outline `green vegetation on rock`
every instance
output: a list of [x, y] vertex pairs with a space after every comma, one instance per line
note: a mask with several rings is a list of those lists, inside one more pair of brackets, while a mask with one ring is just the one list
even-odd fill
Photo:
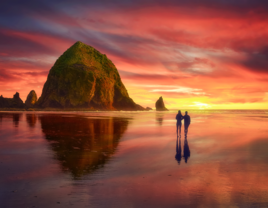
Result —
[[28, 108], [30, 108], [34, 107], [34, 106], [37, 101], [37, 96], [35, 91], [33, 90], [31, 91], [29, 92], [31, 93], [29, 93], [25, 102], [25, 106]]
[[114, 64], [108, 59], [106, 55], [101, 53], [92, 47], [78, 41], [60, 56], [50, 71], [41, 96], [37, 103], [38, 106], [44, 108], [84, 108], [104, 110], [143, 110], [143, 108], [135, 103], [129, 96], [127, 91], [121, 80], [120, 76]]

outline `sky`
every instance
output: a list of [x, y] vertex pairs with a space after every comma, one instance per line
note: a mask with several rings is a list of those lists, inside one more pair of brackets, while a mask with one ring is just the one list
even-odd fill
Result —
[[156, 100], [162, 95], [167, 109], [268, 109], [268, 1], [264, 0], [179, 0], [116, 0], [112, 1], [68, 0], [2, 0], [0, 10], [0, 95], [11, 98], [17, 91], [24, 102], [30, 90], [35, 90], [39, 98], [49, 71], [59, 56], [78, 40], [95, 48], [105, 55], [114, 63], [131, 98], [137, 103], [145, 107], [155, 107]]

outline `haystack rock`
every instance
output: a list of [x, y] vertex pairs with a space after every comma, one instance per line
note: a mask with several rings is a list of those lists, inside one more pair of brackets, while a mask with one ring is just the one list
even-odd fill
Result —
[[33, 90], [31, 91], [29, 92], [31, 93], [29, 93], [25, 102], [25, 106], [28, 108], [34, 107], [34, 106], [37, 101], [37, 96], [35, 91]]
[[159, 111], [167, 111], [169, 110], [165, 107], [164, 102], [162, 96], [156, 101], [155, 107], [156, 105], [156, 110]]
[[18, 92], [16, 92], [13, 97], [14, 98], [4, 98], [1, 94], [0, 99], [0, 108], [24, 108], [24, 104], [20, 97]]
[[90, 46], [78, 41], [60, 56], [50, 71], [46, 82], [43, 88], [42, 94], [37, 103], [38, 106], [42, 108], [86, 108], [94, 110], [144, 110], [144, 108], [138, 105], [130, 98], [126, 89], [114, 64], [106, 56]]

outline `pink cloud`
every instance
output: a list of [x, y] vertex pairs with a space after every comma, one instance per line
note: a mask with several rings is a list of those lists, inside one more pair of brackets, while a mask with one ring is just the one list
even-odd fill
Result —
[[[165, 91], [165, 85], [172, 85], [195, 89], [201, 89], [205, 97], [231, 100], [233, 95], [242, 100], [239, 96], [250, 96], [248, 100], [261, 100], [265, 94], [262, 89], [268, 86], [263, 80], [268, 79], [267, 66], [268, 29], [267, 25], [268, 15], [264, 12], [254, 9], [246, 13], [237, 12], [237, 8], [212, 6], [203, 6], [192, 8], [187, 4], [163, 5], [156, 5], [150, 6], [127, 8], [118, 7], [111, 10], [106, 9], [87, 12], [87, 8], [79, 8], [80, 12], [75, 17], [66, 13], [54, 14], [44, 16], [36, 13], [30, 13], [40, 24], [50, 26], [51, 31], [23, 31], [12, 29], [2, 29], [0, 35], [6, 40], [7, 44], [1, 43], [4, 47], [0, 50], [0, 67], [4, 70], [0, 74], [1, 88], [5, 94], [15, 94], [9, 89], [14, 90], [18, 87], [12, 84], [19, 76], [23, 77], [15, 85], [21, 85], [22, 90], [21, 94], [25, 95], [36, 85], [40, 87], [45, 81], [46, 74], [59, 56], [78, 39], [94, 47], [102, 53], [106, 54], [116, 65], [126, 86], [131, 88], [131, 94], [135, 94], [135, 90], [142, 89], [146, 91], [152, 90], [142, 86], [150, 84], [164, 85], [158, 89], [164, 94], [172, 98], [178, 96], [178, 92]], [[179, 94], [188, 97], [187, 92]], [[240, 90], [234, 90], [238, 86], [242, 86]], [[39, 81], [30, 81], [34, 78]], [[104, 13], [107, 18], [102, 18]]]

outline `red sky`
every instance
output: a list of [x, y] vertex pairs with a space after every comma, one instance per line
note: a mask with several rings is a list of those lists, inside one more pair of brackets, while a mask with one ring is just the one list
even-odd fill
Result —
[[102, 1], [98, 3], [80, 0], [74, 3], [68, 0], [55, 2], [48, 0], [46, 1], [5, 1], [0, 9], [0, 93], [5, 97], [12, 97], [16, 91], [20, 93], [21, 98], [25, 101], [28, 93], [33, 89], [40, 96], [49, 71], [58, 57], [76, 41], [81, 41], [94, 47], [102, 53], [106, 54], [115, 64], [130, 95], [133, 100], [145, 107], [154, 107], [156, 100], [162, 95], [167, 107], [179, 109], [188, 108], [202, 108], [255, 109], [268, 108], [268, 3], [262, 0], [249, 2], [240, 0], [234, 2], [226, 0], [182, 1], [178, 2], [173, 0], [161, 1]]

